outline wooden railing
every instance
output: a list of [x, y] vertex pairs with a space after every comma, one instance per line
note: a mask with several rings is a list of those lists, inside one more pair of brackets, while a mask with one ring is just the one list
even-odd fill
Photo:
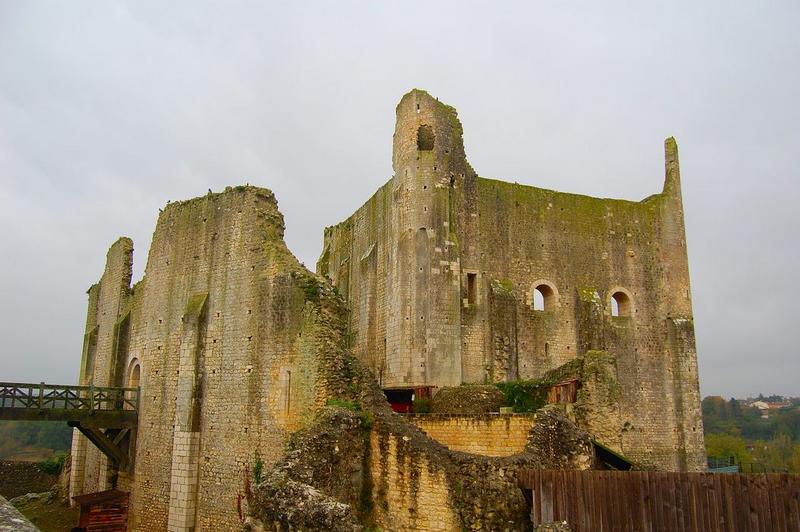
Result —
[[88, 386], [54, 385], [42, 383], [18, 383], [0, 382], [0, 409], [23, 409], [40, 411], [49, 410], [90, 412], [129, 411], [138, 411], [139, 405], [139, 388], [105, 387]]

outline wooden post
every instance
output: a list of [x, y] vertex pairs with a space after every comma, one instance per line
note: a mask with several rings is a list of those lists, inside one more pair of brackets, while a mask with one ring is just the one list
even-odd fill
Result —
[[44, 382], [40, 382], [39, 388], [39, 392], [38, 401], [39, 410], [43, 410], [44, 389]]

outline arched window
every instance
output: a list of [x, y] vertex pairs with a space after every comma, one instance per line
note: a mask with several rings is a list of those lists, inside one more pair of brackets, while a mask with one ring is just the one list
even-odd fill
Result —
[[611, 313], [612, 317], [627, 317], [631, 316], [631, 299], [625, 292], [617, 291], [612, 294], [610, 301]]
[[434, 149], [434, 145], [435, 137], [432, 127], [429, 125], [424, 125], [424, 124], [419, 127], [417, 135], [417, 143], [419, 151], [430, 151]]
[[128, 381], [128, 387], [138, 387], [140, 383], [140, 366], [137, 362], [133, 367], [130, 373]]
[[536, 285], [533, 291], [533, 309], [541, 311], [550, 311], [554, 310], [556, 302], [556, 293], [553, 287], [548, 284], [542, 283], [537, 285]]
[[[125, 387], [130, 388], [136, 388], [140, 386], [141, 370], [139, 360], [134, 357], [129, 364], [127, 374], [126, 383]], [[135, 396], [135, 392], [125, 392], [126, 400], [132, 400]], [[126, 401], [124, 407], [126, 409], [133, 409], [133, 405]]]

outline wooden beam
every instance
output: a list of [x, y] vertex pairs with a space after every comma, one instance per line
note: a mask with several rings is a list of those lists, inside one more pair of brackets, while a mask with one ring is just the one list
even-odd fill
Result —
[[[115, 438], [110, 437], [110, 435], [119, 435], [113, 432], [105, 433], [98, 428], [91, 426], [83, 426], [80, 422], [70, 421], [69, 425], [76, 428], [90, 440], [96, 447], [113, 461], [119, 470], [127, 470], [128, 462], [128, 456], [126, 451], [121, 448]], [[127, 434], [127, 429], [122, 429], [120, 433], [124, 432]]]

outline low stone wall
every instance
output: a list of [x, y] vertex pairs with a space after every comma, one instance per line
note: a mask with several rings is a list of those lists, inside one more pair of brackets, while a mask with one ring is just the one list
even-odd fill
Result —
[[0, 496], [0, 532], [38, 532], [38, 529], [13, 506], [4, 497]]
[[41, 469], [38, 463], [0, 460], [0, 495], [10, 499], [29, 493], [38, 493], [48, 491], [52, 489], [59, 479], [57, 475], [48, 474]]
[[523, 452], [527, 443], [529, 434], [535, 423], [535, 414], [492, 414], [409, 414], [406, 418], [433, 439], [453, 450], [494, 457], [509, 456]]
[[404, 434], [384, 433], [373, 431], [370, 438], [370, 464], [371, 480], [375, 490], [372, 496], [373, 513], [372, 517], [381, 530], [393, 531], [412, 530], [423, 532], [458, 530], [462, 528], [454, 501], [450, 494], [451, 488], [445, 469], [432, 462], [434, 456], [409, 444], [409, 438], [403, 439]]

